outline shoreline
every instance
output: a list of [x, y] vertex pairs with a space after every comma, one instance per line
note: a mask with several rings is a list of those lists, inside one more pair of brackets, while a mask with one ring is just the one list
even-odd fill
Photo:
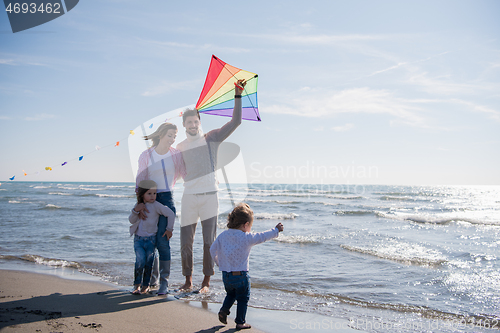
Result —
[[[78, 332], [82, 331], [111, 332], [233, 332], [236, 325], [222, 325], [216, 315], [204, 309], [191, 306], [186, 302], [176, 299], [172, 296], [160, 297], [149, 295], [135, 296], [128, 291], [101, 281], [74, 280], [41, 273], [0, 269], [0, 278], [2, 285], [0, 291], [0, 331], [5, 332]], [[263, 332], [252, 327], [248, 332]]]
[[[5, 332], [52, 332], [56, 331], [67, 332], [78, 331], [91, 329], [96, 332], [135, 332], [139, 331], [158, 332], [235, 332], [234, 316], [236, 311], [235, 304], [226, 326], [218, 321], [217, 313], [221, 304], [177, 299], [171, 295], [160, 297], [152, 295], [137, 296], [130, 294], [129, 288], [106, 282], [97, 277], [80, 272], [72, 268], [58, 268], [22, 263], [11, 263], [6, 265], [0, 262], [0, 331]], [[249, 306], [247, 314], [247, 322], [253, 326], [244, 332], [270, 332], [311, 331], [312, 325], [322, 325], [324, 331], [349, 332], [361, 332], [349, 327], [347, 320], [303, 312], [262, 309]]]

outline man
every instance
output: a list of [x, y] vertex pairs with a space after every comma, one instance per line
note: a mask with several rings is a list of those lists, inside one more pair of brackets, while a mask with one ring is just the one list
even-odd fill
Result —
[[211, 276], [214, 275], [214, 263], [210, 253], [210, 248], [216, 237], [218, 210], [218, 182], [216, 178], [217, 153], [220, 145], [241, 123], [242, 117], [242, 109], [241, 94], [245, 85], [244, 80], [238, 80], [235, 89], [235, 103], [232, 117], [230, 121], [220, 128], [204, 134], [200, 127], [201, 123], [199, 114], [196, 109], [188, 110], [183, 113], [183, 125], [186, 129], [187, 138], [176, 146], [181, 151], [186, 167], [186, 176], [184, 180], [184, 190], [181, 205], [181, 248], [182, 270], [186, 280], [181, 290], [192, 290], [193, 250], [194, 236], [198, 219], [201, 220], [203, 235], [203, 270], [204, 278], [200, 292], [208, 292]]

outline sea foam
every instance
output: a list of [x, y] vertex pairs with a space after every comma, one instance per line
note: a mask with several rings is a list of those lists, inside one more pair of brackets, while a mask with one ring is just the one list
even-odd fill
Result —
[[366, 254], [385, 259], [401, 262], [408, 264], [413, 264], [427, 266], [437, 266], [442, 264], [447, 261], [445, 256], [440, 252], [436, 250], [427, 248], [418, 244], [410, 244], [405, 242], [393, 241], [385, 242], [373, 247], [359, 246], [341, 244], [340, 247], [350, 251]]

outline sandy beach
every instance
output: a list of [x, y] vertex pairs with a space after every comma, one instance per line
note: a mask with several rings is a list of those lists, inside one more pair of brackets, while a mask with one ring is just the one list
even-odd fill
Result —
[[[75, 271], [61, 272], [62, 269], [38, 268], [41, 272], [26, 270], [26, 265], [18, 265], [19, 269], [0, 269], [0, 332], [173, 332], [212, 333], [236, 332], [233, 312], [228, 318], [228, 325], [221, 325], [216, 314], [221, 304], [193, 301], [179, 300], [172, 296], [160, 297], [149, 295], [134, 296], [126, 288], [96, 280], [89, 280], [90, 276]], [[253, 327], [242, 332], [264, 332], [281, 333], [293, 331], [308, 332], [315, 328], [324, 331], [333, 331], [337, 333], [362, 332], [359, 328], [353, 328], [346, 319], [323, 316], [305, 312], [272, 310], [248, 307], [247, 320]]]
[[[216, 315], [206, 309], [190, 306], [186, 301], [178, 300], [171, 296], [161, 297], [147, 295], [133, 296], [126, 290], [101, 282], [71, 280], [49, 275], [18, 271], [0, 270], [0, 328], [2, 332], [163, 332], [234, 332], [235, 324], [228, 319], [228, 325], [224, 326], [218, 320]], [[262, 332], [253, 328], [244, 332]]]

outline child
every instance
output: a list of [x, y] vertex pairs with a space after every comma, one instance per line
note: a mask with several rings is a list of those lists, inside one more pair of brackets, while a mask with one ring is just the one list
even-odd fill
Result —
[[275, 228], [265, 232], [255, 233], [250, 233], [253, 222], [253, 212], [247, 203], [239, 203], [229, 215], [227, 224], [228, 230], [223, 231], [216, 239], [209, 251], [222, 274], [225, 289], [227, 294], [218, 315], [220, 320], [223, 324], [227, 324], [227, 317], [235, 300], [237, 300], [237, 312], [235, 320], [237, 330], [251, 328], [245, 321], [247, 306], [250, 296], [250, 276], [248, 275], [250, 250], [252, 246], [274, 238], [278, 237], [279, 232], [283, 231], [283, 225], [279, 222]]
[[[134, 248], [136, 256], [134, 275], [134, 287], [133, 294], [141, 294], [149, 292], [149, 286], [154, 258], [154, 254], [156, 243], [156, 235], [158, 228], [158, 219], [161, 214], [168, 218], [168, 224], [164, 236], [166, 236], [169, 240], [172, 236], [175, 215], [171, 209], [156, 201], [156, 190], [157, 186], [155, 182], [151, 180], [144, 180], [139, 183], [137, 194], [137, 203], [129, 216], [129, 220], [132, 224], [130, 227], [130, 235], [135, 234], [134, 239]], [[139, 211], [143, 204], [149, 212], [145, 220], [141, 220], [139, 216]]]

